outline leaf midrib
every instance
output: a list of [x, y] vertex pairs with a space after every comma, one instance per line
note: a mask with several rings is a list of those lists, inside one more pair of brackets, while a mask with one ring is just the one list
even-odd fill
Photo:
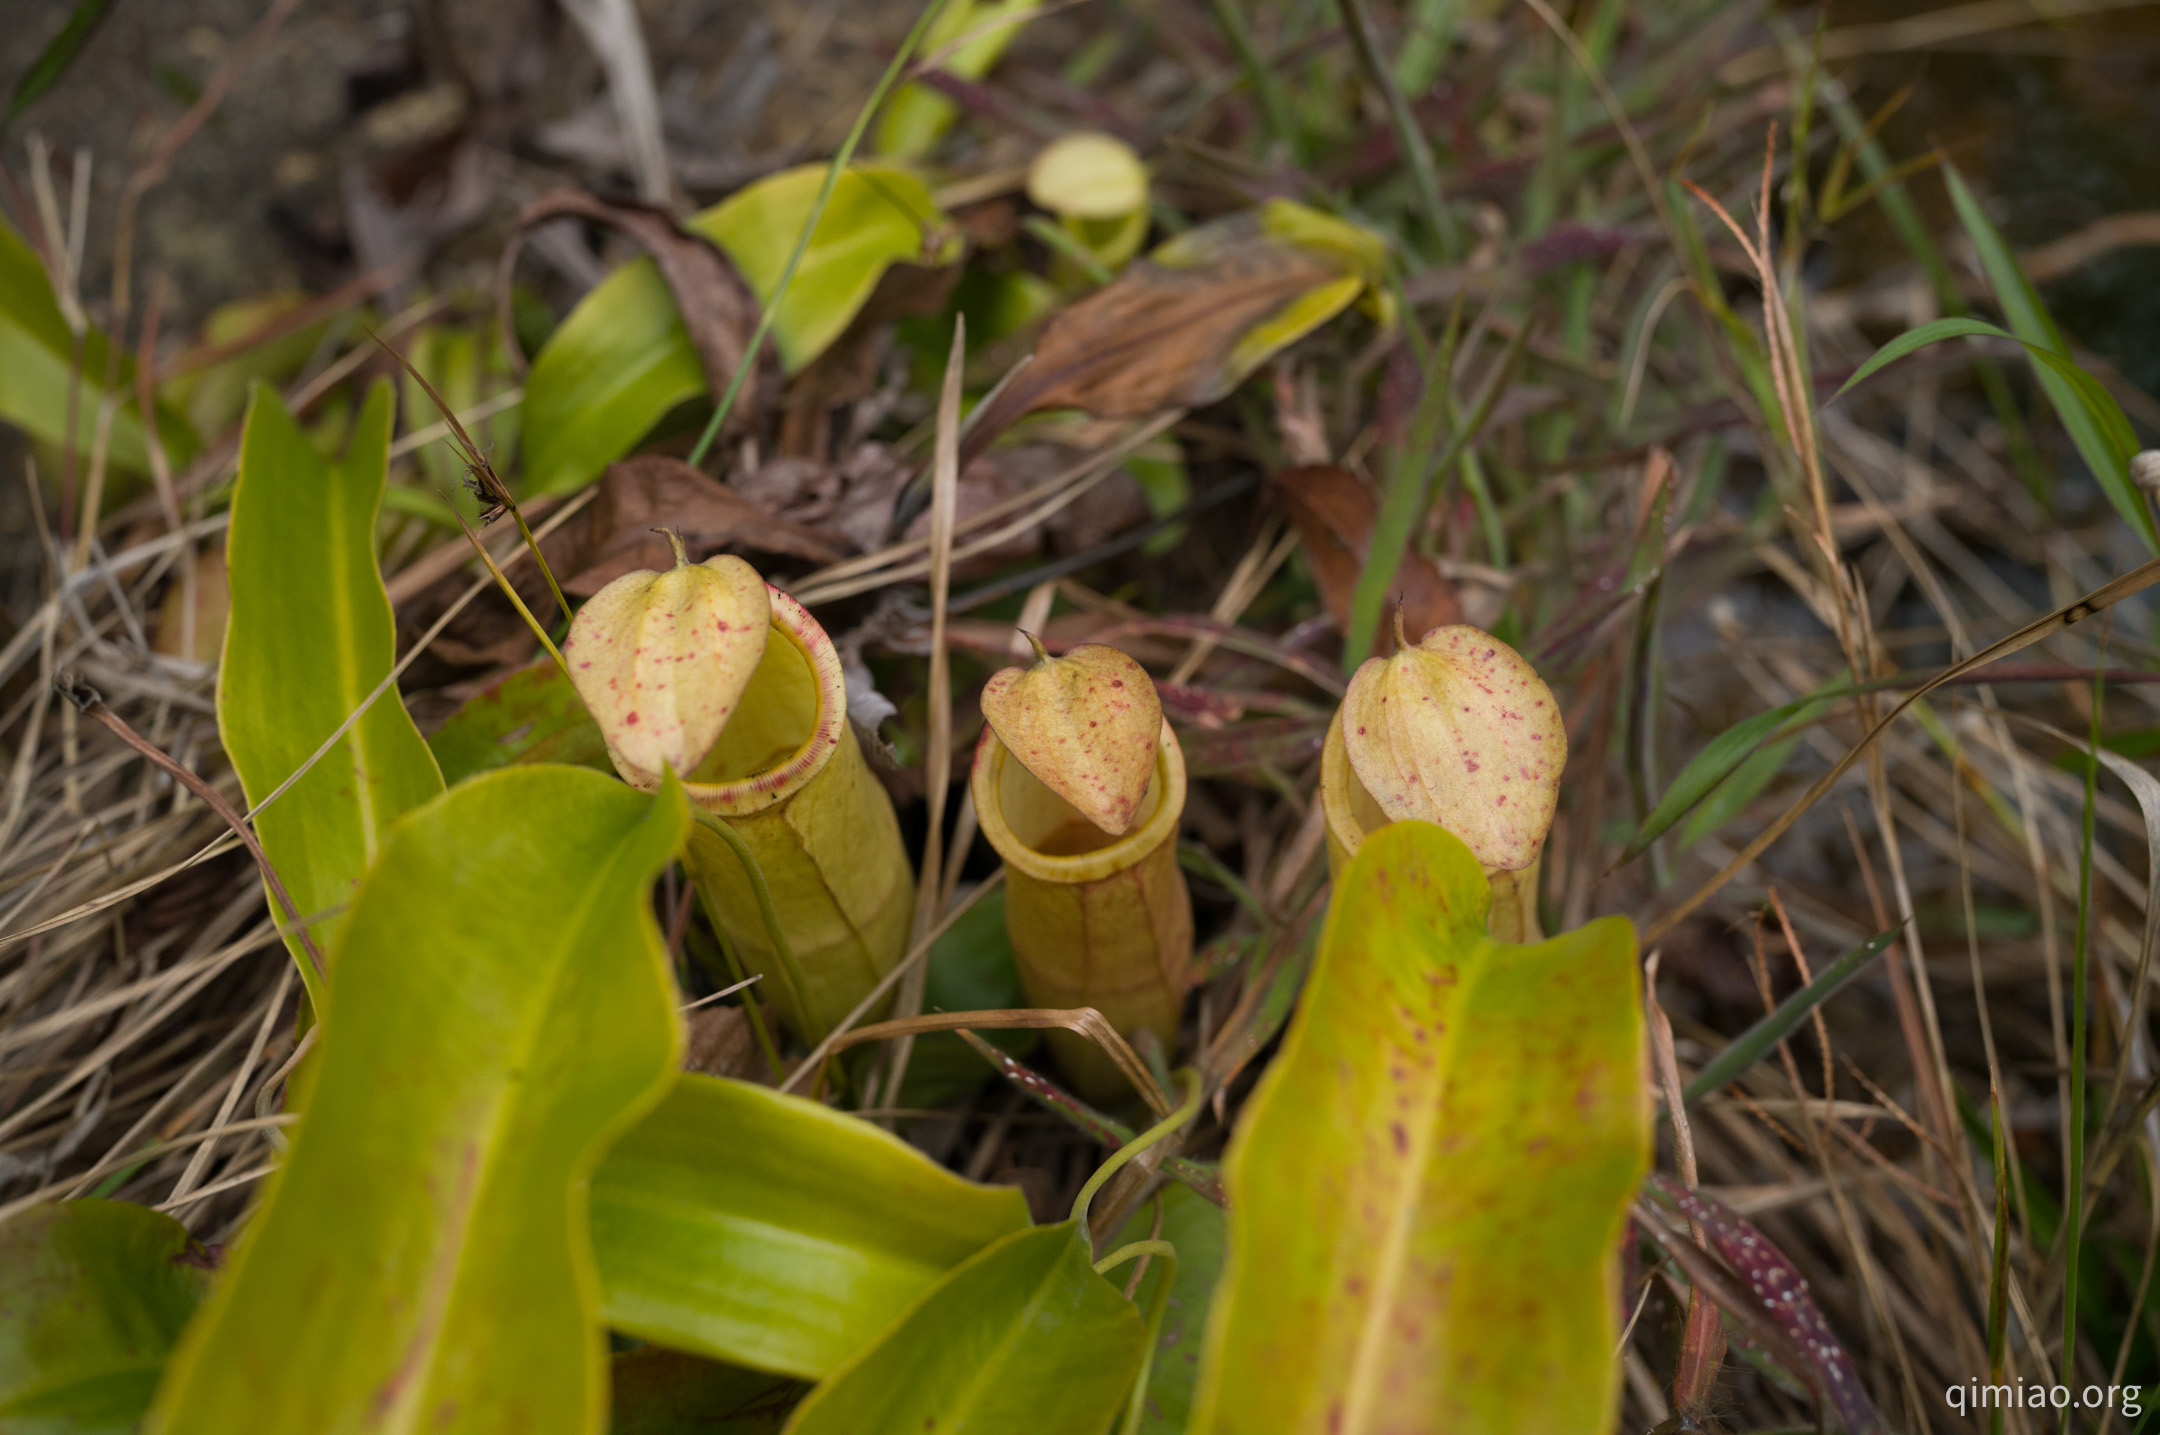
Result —
[[1473, 932], [1470, 950], [1454, 958], [1459, 977], [1449, 1015], [1437, 1040], [1429, 1100], [1420, 1103], [1419, 1115], [1403, 1164], [1406, 1175], [1390, 1205], [1388, 1231], [1380, 1250], [1372, 1297], [1360, 1326], [1345, 1392], [1343, 1429], [1350, 1435], [1362, 1433], [1378, 1398], [1386, 1329], [1394, 1310], [1409, 1242], [1424, 1189], [1422, 1174], [1429, 1166], [1438, 1135], [1438, 1112], [1451, 1085], [1454, 1055], [1460, 1040], [1461, 1015], [1470, 1005], [1485, 972], [1484, 954], [1491, 939]]

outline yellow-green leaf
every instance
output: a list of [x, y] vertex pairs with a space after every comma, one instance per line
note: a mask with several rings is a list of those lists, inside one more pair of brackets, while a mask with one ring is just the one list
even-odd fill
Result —
[[[57, 445], [67, 440], [75, 340], [36, 251], [4, 219], [0, 219], [0, 419], [16, 425], [37, 439]], [[80, 384], [72, 398], [77, 452], [88, 455], [94, 443], [106, 391], [102, 386], [112, 357], [107, 337], [93, 329], [85, 329], [80, 364]], [[125, 353], [118, 356], [116, 394], [119, 399], [110, 427], [108, 459], [113, 468], [133, 473], [148, 472], [148, 457], [135, 400], [134, 365]], [[185, 423], [169, 413], [159, 414], [159, 430], [170, 460], [177, 466], [192, 457], [197, 440]]]
[[741, 1082], [685, 1074], [664, 1102], [611, 1148], [593, 1179], [591, 1220], [608, 1324], [645, 1340], [741, 1365], [814, 1379], [825, 1376], [884, 1332], [952, 1267], [1029, 1222], [1018, 1188], [981, 1186], [949, 1173], [887, 1132], [822, 1105]]
[[[612, 274], [576, 305], [534, 360], [523, 407], [525, 486], [532, 493], [564, 492], [580, 487], [633, 448], [669, 410], [706, 392], [706, 377], [667, 287], [651, 259], [638, 259]], [[958, 255], [958, 241], [920, 176], [891, 165], [859, 165], [842, 172], [786, 294], [776, 308], [771, 334], [788, 373], [800, 370], [844, 333], [894, 261], [946, 264]], [[684, 225], [720, 246], [762, 304], [771, 302], [790, 253], [810, 215], [827, 167], [819, 164], [787, 170], [752, 184]]]
[[[959, 242], [921, 177], [904, 167], [866, 163], [842, 171], [788, 290], [775, 311], [772, 334], [788, 373], [799, 371], [838, 338], [868, 300], [888, 267], [899, 260], [941, 265], [958, 257]], [[808, 219], [828, 166], [814, 163], [781, 172], [749, 186], [689, 220], [686, 227], [707, 236], [726, 251], [761, 302], [770, 304], [789, 256]]]
[[1412, 1430], [1467, 1435], [1575, 1435], [1609, 1428], [1616, 1392], [1617, 1238], [1645, 1162], [1649, 1137], [1633, 930], [1623, 918], [1607, 918], [1533, 947], [1497, 943], [1484, 934], [1489, 893], [1483, 868], [1460, 840], [1428, 822], [1396, 822], [1369, 835], [1338, 885], [1304, 1001], [1279, 1054], [1241, 1117], [1226, 1160], [1231, 1249], [1209, 1328], [1193, 1435], [1365, 1435]]
[[244, 1430], [311, 1432], [519, 1431], [523, 1435], [590, 1435], [604, 1427], [606, 1349], [586, 1222], [585, 1182], [605, 1145], [665, 1092], [680, 1045], [673, 986], [649, 897], [653, 877], [680, 846], [690, 818], [679, 785], [649, 797], [588, 769], [533, 765], [477, 777], [399, 822], [363, 884], [336, 955], [336, 993], [310, 1098], [288, 1157], [169, 1370], [148, 1428], [155, 1435], [225, 1435]]
[[896, 1328], [812, 1392], [786, 1428], [789, 1435], [1010, 1435], [1103, 1435], [1127, 1395], [1146, 1341], [1139, 1311], [1092, 1268], [1086, 1243], [1075, 1221], [1018, 1232], [981, 1251], [923, 1297]]
[[[395, 658], [395, 624], [374, 554], [376, 523], [386, 482], [392, 394], [386, 381], [371, 389], [342, 462], [323, 460], [272, 389], [258, 384], [248, 412], [226, 547], [231, 606], [218, 680], [217, 706], [221, 738], [251, 804], [261, 802], [305, 763], [389, 674]], [[344, 909], [391, 821], [443, 790], [434, 759], [394, 689], [378, 699], [329, 752], [255, 820], [263, 846], [303, 919]], [[327, 997], [296, 936], [288, 940], [318, 1011]], [[327, 955], [344, 920], [338, 913], [311, 924], [317, 946]]]
[[0, 1226], [0, 1430], [12, 1435], [128, 1435], [148, 1408], [166, 1357], [204, 1294], [206, 1264], [178, 1221], [142, 1206], [88, 1198], [34, 1207]]

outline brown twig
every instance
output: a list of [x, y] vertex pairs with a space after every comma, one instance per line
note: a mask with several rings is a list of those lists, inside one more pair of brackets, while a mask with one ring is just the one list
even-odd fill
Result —
[[110, 709], [100, 694], [77, 675], [64, 672], [55, 676], [55, 688], [83, 714], [100, 722], [124, 742], [192, 792], [225, 821], [252, 856], [284, 914], [286, 926], [300, 940], [318, 977], [328, 976], [322, 955], [276, 870], [245, 818], [212, 786], [150, 742]]

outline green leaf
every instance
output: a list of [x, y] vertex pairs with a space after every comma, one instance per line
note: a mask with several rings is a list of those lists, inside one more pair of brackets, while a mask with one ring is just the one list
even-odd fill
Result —
[[949, 1270], [1001, 1237], [1027, 1226], [1026, 1200], [1016, 1188], [980, 1186], [949, 1173], [895, 1137], [855, 1117], [748, 1083], [684, 1074], [661, 1105], [622, 1138], [603, 1160], [592, 1183], [591, 1228], [609, 1325], [640, 1338], [739, 1365], [814, 1379], [827, 1375], [882, 1334]]
[[[56, 446], [65, 442], [69, 431], [70, 391], [72, 386], [75, 441], [84, 466], [94, 443], [106, 390], [101, 386], [109, 364], [117, 357], [117, 404], [110, 428], [108, 458], [111, 468], [132, 473], [148, 472], [147, 451], [135, 404], [134, 364], [128, 354], [112, 355], [106, 337], [92, 329], [84, 334], [79, 386], [73, 379], [76, 342], [37, 254], [20, 234], [0, 218], [0, 419], [16, 425], [34, 438]], [[170, 461], [178, 467], [192, 458], [197, 440], [183, 421], [160, 411], [159, 428]]]
[[191, 1244], [186, 1228], [169, 1216], [123, 1201], [79, 1200], [33, 1207], [0, 1227], [0, 1406], [0, 1429], [11, 1435], [122, 1435], [133, 1430], [147, 1409], [166, 1358], [204, 1293], [204, 1271], [189, 1261]]
[[0, 119], [0, 131], [9, 126], [33, 103], [58, 82], [96, 32], [112, 8], [114, 0], [78, 0], [60, 32], [47, 44], [15, 86], [4, 117]]
[[611, 1406], [608, 1435], [777, 1435], [803, 1388], [793, 1379], [736, 1368], [673, 1351], [648, 1347], [614, 1355], [610, 1372]]
[[1103, 1435], [1127, 1395], [1146, 1341], [1141, 1314], [1105, 1278], [1095, 1273], [1078, 1222], [1068, 1221], [1011, 1234], [964, 1263], [917, 1303], [901, 1324], [814, 1390], [787, 1426], [788, 1435], [1012, 1435]]
[[685, 839], [688, 802], [672, 781], [653, 797], [586, 769], [539, 766], [491, 774], [462, 785], [397, 823], [362, 886], [336, 956], [334, 997], [310, 1099], [288, 1156], [168, 1373], [148, 1428], [155, 1435], [225, 1435], [229, 1431], [362, 1432], [437, 1429], [588, 1435], [603, 1426], [606, 1350], [585, 1216], [585, 1182], [605, 1145], [665, 1092], [681, 1044], [674, 989], [649, 896], [653, 878]]
[[1197, 1435], [1447, 1429], [1453, 1435], [1569, 1435], [1606, 1428], [1615, 1405], [1619, 1233], [1649, 1152], [1648, 1102], [1640, 1080], [1643, 1044], [1632, 925], [1614, 916], [1536, 946], [1503, 945], [1484, 934], [1490, 891], [1482, 868], [1460, 840], [1431, 823], [1406, 821], [1373, 832], [1339, 882], [1299, 1015], [1241, 1118], [1226, 1160], [1231, 1249], [1216, 1299], [1191, 1430]]
[[[533, 361], [524, 406], [526, 489], [537, 495], [580, 488], [629, 451], [671, 409], [706, 392], [706, 379], [666, 284], [651, 259], [638, 259], [611, 274], [576, 306]], [[844, 333], [893, 262], [947, 263], [958, 254], [957, 240], [928, 241], [950, 227], [921, 178], [898, 166], [862, 165], [843, 171], [773, 322], [772, 337], [788, 373], [799, 371]], [[769, 176], [689, 220], [686, 225], [724, 250], [762, 304], [770, 301], [824, 179], [825, 165], [809, 165]]]
[[[391, 671], [395, 655], [395, 619], [375, 561], [374, 536], [386, 480], [392, 402], [386, 381], [371, 389], [342, 462], [323, 460], [272, 389], [257, 385], [245, 425], [226, 547], [231, 608], [218, 678], [217, 708], [221, 738], [251, 804], [260, 803], [310, 758]], [[394, 690], [377, 700], [330, 752], [255, 820], [258, 835], [303, 919], [345, 907], [392, 819], [443, 791], [436, 763]], [[287, 939], [317, 1012], [325, 1010], [326, 993], [295, 935]], [[345, 920], [341, 912], [312, 925], [318, 948], [328, 954]]]
[[[1226, 1241], [1225, 1210], [1185, 1186], [1171, 1183], [1161, 1191], [1162, 1221], [1159, 1237], [1177, 1248], [1177, 1267], [1157, 1343], [1140, 1430], [1141, 1435], [1184, 1435], [1196, 1385], [1205, 1327], [1224, 1258]], [[1155, 1238], [1155, 1213], [1152, 1201], [1132, 1216], [1119, 1238], [1120, 1244]], [[1133, 1298], [1138, 1309], [1147, 1310], [1162, 1276], [1163, 1263], [1152, 1260]]]
[[601, 733], [561, 666], [549, 657], [503, 677], [467, 700], [427, 741], [447, 784], [454, 785], [478, 773], [512, 765], [550, 762], [614, 771]]
[[1928, 345], [1955, 337], [1980, 337], [2015, 339], [2013, 335], [1992, 324], [1966, 317], [1950, 317], [1931, 322], [1901, 334], [1884, 345], [1858, 368], [1832, 398], [1840, 397], [1884, 367]]
[[[1814, 720], [1833, 698], [1820, 694], [1747, 717], [1714, 737], [1691, 758], [1629, 840], [1620, 857], [1621, 862], [1632, 860], [1754, 757], [1787, 724], [1803, 725]], [[1783, 761], [1762, 776], [1760, 785], [1768, 785]]]
[[[2084, 384], [2065, 369], [2077, 372], [2066, 341], [2000, 233], [1987, 218], [1955, 166], [1945, 161], [1942, 166], [1952, 201], [2011, 330], [2034, 357], [2034, 374], [2078, 451], [2119, 513], [2155, 553], [2160, 553], [2160, 531], [2143, 496], [2130, 481], [2127, 464], [2137, 447], [2133, 432], [2113, 398], [2087, 376]], [[2062, 363], [2046, 363], [2043, 355], [2054, 354]]]

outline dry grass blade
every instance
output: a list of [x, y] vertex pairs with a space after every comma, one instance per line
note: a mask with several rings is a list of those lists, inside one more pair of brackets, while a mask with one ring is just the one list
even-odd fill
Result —
[[78, 711], [96, 720], [207, 804], [231, 829], [250, 854], [279, 905], [290, 930], [299, 938], [318, 977], [327, 977], [326, 965], [312, 934], [248, 822], [216, 789], [144, 738], [107, 706], [102, 696], [68, 674], [60, 677], [61, 690]]
[[[938, 899], [944, 890], [941, 871], [945, 815], [950, 795], [953, 721], [950, 663], [946, 640], [953, 539], [959, 478], [960, 411], [966, 343], [965, 315], [957, 315], [938, 405], [932, 477], [930, 576], [931, 630], [927, 685], [929, 721], [924, 763], [927, 821], [912, 922], [911, 940], [918, 943], [936, 919]], [[903, 1019], [920, 1012], [927, 976], [927, 963], [914, 967], [900, 985], [894, 1012]], [[913, 1052], [912, 1037], [902, 1035], [893, 1048], [885, 1090], [898, 1096]]]

